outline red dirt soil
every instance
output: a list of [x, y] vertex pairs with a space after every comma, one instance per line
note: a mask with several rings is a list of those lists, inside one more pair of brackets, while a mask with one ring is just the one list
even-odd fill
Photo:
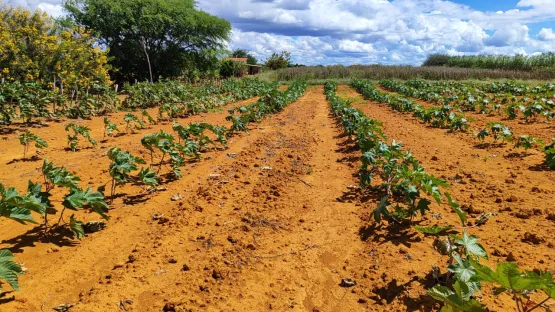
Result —
[[[426, 277], [434, 263], [445, 270], [447, 259], [432, 248], [432, 239], [406, 229], [392, 235], [368, 221], [368, 214], [376, 205], [376, 199], [359, 193], [356, 187], [360, 152], [353, 149], [331, 116], [321, 87], [310, 87], [304, 96], [281, 112], [252, 127], [250, 133], [232, 138], [228, 150], [207, 152], [201, 161], [184, 167], [181, 180], [165, 183], [160, 191], [141, 197], [140, 187], [128, 186], [117, 189], [121, 195], [111, 206], [109, 227], [80, 241], [38, 241], [31, 225], [23, 226], [9, 220], [2, 220], [0, 248], [9, 248], [28, 270], [20, 279], [21, 291], [6, 294], [0, 301], [0, 311], [48, 311], [61, 303], [75, 304], [71, 311], [122, 311], [121, 305], [129, 311], [160, 311], [165, 307], [175, 306], [176, 311], [436, 311], [440, 305], [424, 294], [434, 281]], [[448, 134], [445, 130], [428, 128], [412, 118], [375, 103], [355, 104], [369, 116], [383, 122], [388, 138], [403, 141], [431, 173], [449, 180], [453, 197], [468, 208], [474, 217], [480, 212], [498, 212], [487, 224], [469, 231], [479, 236], [491, 256], [492, 263], [512, 257], [525, 269], [554, 270], [553, 236], [550, 232], [555, 222], [547, 218], [554, 213], [555, 173], [543, 170], [540, 152], [530, 152], [531, 156], [504, 158], [510, 151], [505, 147], [478, 149], [468, 134]], [[82, 178], [81, 185], [98, 186], [109, 182], [107, 149], [116, 146], [149, 159], [139, 140], [144, 134], [172, 128], [170, 124], [154, 126], [150, 129], [108, 140], [97, 147], [72, 153], [64, 150], [66, 143], [62, 124], [51, 124], [46, 128], [30, 130], [49, 142], [50, 147], [42, 153], [57, 165], [64, 165]], [[24, 190], [28, 179], [40, 181], [40, 161], [7, 163], [23, 155], [15, 133], [0, 137], [2, 183]], [[182, 124], [200, 121], [228, 125], [225, 112], [214, 112], [181, 120]], [[511, 299], [504, 294], [495, 300], [485, 288], [485, 302], [498, 311], [512, 311]], [[102, 118], [81, 122], [92, 128], [92, 138], [102, 138]], [[528, 231], [545, 240], [536, 245], [521, 240]], [[352, 278], [358, 285], [347, 289], [339, 286], [342, 278]], [[348, 87], [340, 87], [339, 96], [360, 97]], [[455, 223], [451, 213], [436, 207], [443, 215], [441, 222]], [[168, 222], [153, 220], [153, 214], [164, 214]], [[81, 213], [83, 221], [98, 220], [96, 216]], [[124, 113], [117, 113], [109, 118], [121, 122]], [[170, 199], [180, 193], [181, 200]]]

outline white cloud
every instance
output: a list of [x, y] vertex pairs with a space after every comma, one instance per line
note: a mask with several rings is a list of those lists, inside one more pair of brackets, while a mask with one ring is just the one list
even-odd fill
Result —
[[[445, 0], [225, 0], [198, 0], [198, 5], [201, 9], [229, 20], [234, 28], [229, 44], [229, 48], [244, 48], [252, 51], [258, 59], [263, 60], [272, 53], [287, 50], [292, 52], [294, 62], [307, 64], [360, 63], [383, 62], [387, 63], [420, 64], [430, 53], [444, 53], [460, 55], [486, 53], [490, 54], [517, 53], [530, 54], [555, 50], [555, 9], [554, 0], [520, 0], [514, 8], [504, 11], [479, 11], [465, 5]], [[8, 3], [23, 5], [32, 9], [39, 8], [55, 15], [61, 14], [61, 0], [8, 0]], [[530, 31], [533, 23], [541, 23], [547, 27], [536, 33]]]
[[542, 28], [540, 32], [538, 34], [538, 39], [542, 41], [555, 41], [555, 34], [551, 28]]

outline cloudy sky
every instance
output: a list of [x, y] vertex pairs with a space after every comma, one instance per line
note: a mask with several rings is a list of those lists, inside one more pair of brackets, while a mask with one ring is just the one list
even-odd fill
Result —
[[[286, 50], [293, 54], [293, 62], [311, 65], [322, 64], [364, 64], [373, 63], [418, 65], [431, 53], [465, 54], [531, 54], [555, 50], [555, 0], [382, 0], [197, 0], [199, 8], [230, 21], [233, 26], [233, 33], [229, 44], [231, 49], [240, 48], [250, 50], [259, 59], [263, 60], [272, 52]], [[60, 0], [7, 0], [8, 3], [42, 9], [53, 15], [62, 15]]]

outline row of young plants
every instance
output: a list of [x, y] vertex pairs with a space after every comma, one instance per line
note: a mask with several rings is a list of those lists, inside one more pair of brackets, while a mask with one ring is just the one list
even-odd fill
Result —
[[[166, 173], [177, 179], [182, 176], [181, 168], [189, 162], [200, 160], [202, 153], [214, 149], [226, 149], [229, 138], [240, 131], [248, 132], [248, 124], [259, 121], [266, 116], [282, 111], [284, 107], [298, 99], [306, 91], [306, 83], [302, 81], [296, 81], [285, 91], [280, 91], [276, 88], [261, 97], [257, 102], [247, 106], [243, 106], [229, 111], [230, 115], [226, 119], [232, 122], [232, 127], [212, 125], [204, 122], [198, 123], [191, 123], [186, 126], [176, 123], [171, 126], [176, 135], [161, 130], [157, 133], [147, 134], [141, 140], [142, 146], [149, 151], [150, 157], [149, 166], [141, 169], [136, 177], [130, 176], [131, 172], [139, 170], [137, 166], [148, 162], [123, 151], [118, 148], [114, 148], [107, 153], [111, 161], [110, 170], [111, 180], [111, 197], [114, 198], [117, 186], [121, 186], [131, 181], [138, 182], [147, 187], [153, 187], [159, 184], [159, 177], [164, 167], [168, 169]], [[106, 129], [111, 129], [110, 125]]]
[[[163, 173], [173, 179], [179, 179], [182, 175], [181, 168], [189, 162], [200, 160], [202, 154], [212, 149], [226, 149], [229, 138], [241, 131], [248, 131], [248, 123], [255, 122], [272, 114], [282, 111], [284, 107], [298, 99], [306, 91], [306, 82], [297, 80], [285, 91], [273, 90], [262, 96], [257, 103], [244, 107], [239, 115], [228, 119], [233, 122], [231, 128], [203, 123], [191, 123], [185, 126], [178, 123], [171, 125], [175, 135], [164, 131], [145, 135], [141, 140], [141, 145], [150, 152], [150, 160], [147, 167], [147, 161], [117, 147], [111, 148], [106, 154], [110, 161], [109, 167], [110, 181], [110, 199], [112, 202], [117, 194], [117, 188], [129, 183], [141, 186], [145, 192], [153, 191], [161, 182], [160, 177]], [[37, 184], [30, 181], [27, 193], [20, 195], [15, 188], [5, 188], [0, 182], [0, 216], [22, 223], [37, 223], [31, 215], [34, 211], [40, 214], [45, 235], [49, 234], [55, 230], [68, 225], [76, 238], [81, 239], [85, 234], [83, 223], [71, 215], [68, 224], [64, 219], [65, 209], [74, 210], [89, 208], [107, 220], [108, 204], [104, 201], [105, 186], [100, 187], [95, 193], [89, 188], [83, 190], [78, 186], [79, 178], [63, 167], [56, 167], [46, 159], [42, 168], [45, 185]], [[0, 279], [8, 283], [13, 289], [18, 290], [18, 275], [23, 274], [21, 266], [13, 261], [13, 254], [7, 250], [0, 250]], [[50, 201], [51, 191], [55, 187], [68, 188], [69, 192], [62, 202], [63, 209], [57, 223], [49, 225], [48, 216], [57, 213]], [[65, 128], [72, 131], [68, 136], [70, 148], [77, 148], [77, 144], [70, 144], [80, 136], [87, 138], [92, 145], [97, 143], [90, 137], [88, 128], [71, 124]], [[47, 145], [45, 141], [27, 131], [24, 135], [27, 147], [32, 142], [38, 145]], [[127, 127], [131, 129], [135, 126], [140, 126], [143, 121], [136, 117], [126, 119]], [[105, 133], [110, 136], [118, 128], [105, 118]], [[243, 120], [244, 126], [236, 128], [235, 117]], [[252, 115], [251, 112], [255, 112], [256, 118], [243, 118]], [[165, 167], [168, 172], [161, 172]], [[139, 169], [139, 165], [144, 165]]]
[[[429, 295], [444, 304], [441, 311], [446, 312], [471, 312], [488, 311], [486, 306], [478, 300], [484, 283], [491, 283], [495, 288], [494, 296], [507, 292], [513, 299], [518, 311], [527, 312], [540, 308], [549, 300], [555, 298], [555, 285], [551, 273], [523, 271], [513, 262], [498, 263], [494, 271], [480, 261], [489, 259], [486, 250], [478, 241], [478, 237], [467, 233], [467, 215], [444, 189], [450, 187], [446, 182], [426, 173], [415, 157], [408, 151], [403, 151], [402, 144], [393, 140], [391, 144], [386, 143], [386, 137], [379, 122], [366, 116], [363, 112], [351, 106], [349, 102], [336, 96], [337, 85], [331, 81], [325, 84], [325, 93], [333, 114], [341, 121], [346, 135], [355, 141], [361, 151], [360, 183], [362, 188], [381, 193], [382, 199], [372, 213], [372, 218], [377, 222], [387, 221], [402, 226], [410, 226], [414, 218], [429, 211], [433, 200], [439, 205], [446, 201], [460, 221], [460, 226], [446, 225], [434, 225], [430, 227], [414, 226], [414, 229], [427, 235], [436, 236], [441, 252], [449, 257], [447, 273], [441, 274], [440, 268], [433, 271], [439, 284], [427, 291]], [[535, 303], [531, 298], [531, 294], [541, 292], [545, 294], [541, 302]]]
[[[555, 155], [554, 151], [555, 141], [554, 137], [552, 144], [546, 146], [542, 140], [528, 135], [521, 135], [515, 139], [513, 133], [509, 127], [500, 122], [493, 122], [486, 125], [486, 127], [475, 134], [475, 135], [480, 141], [485, 141], [486, 137], [492, 137], [495, 143], [499, 140], [505, 142], [515, 141], [515, 147], [527, 150], [533, 148], [537, 148], [541, 150], [545, 153], [545, 159], [547, 166], [551, 169], [555, 169]], [[428, 93], [427, 91], [418, 89], [411, 86], [412, 85], [428, 84], [428, 82], [420, 81], [417, 80], [405, 83], [393, 80], [380, 80], [380, 85], [387, 89], [412, 97], [418, 98], [434, 102], [441, 102], [443, 98], [437, 94], [439, 93]], [[461, 83], [452, 83], [456, 85]]]
[[106, 85], [94, 84], [88, 89], [81, 93], [74, 92], [68, 93], [61, 92], [45, 89], [42, 85], [35, 83], [6, 82], [0, 84], [0, 125], [9, 125], [16, 120], [21, 120], [29, 124], [39, 118], [52, 118], [65, 116], [71, 118], [88, 118], [92, 116], [106, 113], [115, 110], [117, 106], [116, 92]]
[[299, 97], [303, 95], [306, 90], [306, 81], [302, 80], [294, 80], [286, 91], [281, 91], [276, 88], [270, 92], [260, 97], [258, 101], [249, 105], [236, 108], [229, 110], [229, 116], [226, 117], [226, 120], [231, 121], [232, 125], [229, 131], [234, 132], [243, 131], [248, 132], [248, 124], [250, 123], [257, 122], [267, 116], [281, 111], [288, 105], [296, 101]]
[[413, 113], [413, 116], [419, 119], [423, 122], [437, 128], [447, 128], [453, 131], [468, 131], [470, 119], [462, 115], [461, 111], [449, 105], [444, 105], [436, 107], [432, 107], [426, 108], [400, 95], [385, 93], [376, 88], [372, 83], [366, 80], [353, 80], [350, 85], [358, 92], [362, 94], [365, 99], [370, 99], [382, 103], [390, 105], [396, 111], [408, 113]]
[[[387, 89], [412, 97], [442, 105], [453, 105], [464, 111], [471, 111], [482, 114], [495, 114], [511, 119], [523, 118], [527, 122], [533, 122], [544, 116], [548, 121], [555, 117], [555, 85], [549, 84], [539, 85], [533, 88], [528, 87], [529, 93], [522, 92], [508, 93], [499, 93], [511, 87], [496, 87], [500, 85], [505, 86], [505, 84], [491, 84], [448, 82], [432, 82], [420, 80], [410, 80], [404, 83], [393, 80], [383, 80], [379, 83]], [[514, 87], [518, 90], [522, 89]]]
[[512, 142], [514, 141], [514, 146], [517, 148], [522, 148], [526, 151], [533, 148], [543, 151], [545, 155], [545, 163], [551, 170], [555, 170], [555, 138], [553, 138], [552, 143], [548, 145], [544, 144], [543, 140], [529, 135], [521, 135], [517, 137], [514, 137], [513, 133], [509, 127], [500, 122], [490, 122], [486, 126], [474, 135], [481, 141], [485, 141], [487, 137], [491, 137], [495, 143], [499, 141], [503, 143]]
[[201, 84], [197, 86], [191, 85], [186, 85], [178, 81], [166, 81], [154, 83], [137, 83], [133, 85], [124, 87], [128, 94], [127, 98], [123, 101], [122, 106], [127, 109], [160, 107], [160, 110], [169, 115], [181, 115], [194, 114], [199, 112], [221, 107], [231, 102], [249, 99], [258, 95], [266, 93], [277, 87], [278, 83], [270, 83], [264, 82], [256, 78], [246, 78], [242, 79], [231, 79], [225, 80], [219, 85], [209, 82]]
[[196, 86], [184, 84], [178, 81], [167, 81], [155, 83], [140, 83], [130, 86], [126, 86], [124, 92], [129, 94], [121, 104], [117, 98], [117, 93], [107, 85], [95, 84], [82, 92], [73, 91], [68, 93], [61, 90], [52, 91], [37, 83], [4, 82], [0, 84], [0, 125], [8, 125], [19, 119], [29, 124], [39, 118], [54, 118], [58, 117], [79, 118], [88, 118], [108, 113], [120, 109], [141, 109], [159, 106], [159, 118], [176, 118], [198, 113], [221, 107], [229, 103], [254, 97], [276, 88], [277, 84], [263, 82], [257, 79], [244, 78], [246, 79], [231, 79], [223, 81], [220, 85], [211, 82], [207, 82]]

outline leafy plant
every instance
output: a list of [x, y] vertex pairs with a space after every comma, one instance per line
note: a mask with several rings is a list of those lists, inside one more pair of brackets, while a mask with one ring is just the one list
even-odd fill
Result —
[[[87, 207], [89, 207], [107, 221], [109, 218], [104, 211], [110, 208], [104, 199], [104, 195], [99, 191], [93, 192], [91, 187], [89, 187], [85, 190], [78, 188], [72, 188], [69, 194], [65, 196], [64, 200], [62, 204], [64, 208], [60, 215], [60, 220], [63, 220], [63, 214], [66, 209], [77, 211]], [[76, 219], [74, 215], [71, 215], [69, 224], [70, 228], [77, 239], [81, 239], [84, 235], [83, 223]]]
[[134, 156], [127, 152], [123, 152], [120, 148], [113, 148], [108, 151], [107, 155], [111, 162], [109, 169], [110, 176], [112, 177], [111, 188], [111, 201], [113, 201], [115, 193], [116, 186], [120, 186], [124, 185], [131, 180], [130, 173], [138, 169], [136, 164], [143, 164], [147, 163], [144, 160]]
[[526, 152], [527, 150], [532, 148], [537, 147], [542, 144], [542, 140], [541, 139], [537, 139], [531, 136], [527, 135], [521, 135], [521, 137], [520, 135], [516, 141], [515, 146], [515, 147], [522, 148], [524, 148]]
[[28, 130], [26, 130], [23, 134], [19, 135], [18, 139], [19, 137], [20, 144], [24, 146], [24, 158], [25, 160], [28, 151], [29, 145], [33, 142], [35, 143], [34, 144], [37, 149], [41, 149], [47, 147], [48, 147], [48, 143], [36, 135], [32, 133]]
[[145, 126], [144, 122], [141, 120], [136, 116], [131, 113], [129, 113], [124, 116], [124, 120], [126, 123], [126, 131], [127, 133], [129, 129], [130, 130], [134, 133], [135, 133], [134, 129], [135, 130], [143, 129]]
[[138, 178], [141, 183], [149, 187], [154, 187], [159, 185], [159, 181], [157, 175], [155, 171], [150, 170], [150, 168], [142, 168], [139, 173]]
[[484, 141], [487, 136], [492, 136], [495, 142], [500, 139], [504, 142], [512, 140], [513, 136], [512, 131], [506, 126], [500, 123], [493, 122], [495, 123], [489, 123], [486, 128], [482, 129], [480, 132], [475, 135], [480, 140]]
[[78, 149], [79, 141], [79, 135], [88, 140], [88, 142], [94, 146], [96, 146], [97, 142], [91, 138], [89, 133], [91, 129], [85, 126], [77, 125], [73, 123], [69, 123], [65, 128], [66, 133], [67, 132], [68, 145], [71, 151], [75, 151]]
[[109, 121], [108, 117], [104, 117], [104, 137], [108, 136], [112, 136], [112, 133], [115, 131], [120, 132], [120, 131], [117, 127], [117, 125]]
[[[146, 117], [149, 124], [152, 125], [156, 125], [157, 123], [157, 121], [149, 114], [147, 110], [143, 109], [141, 111], [141, 117], [144, 118]], [[144, 122], [144, 119], [143, 120]]]

